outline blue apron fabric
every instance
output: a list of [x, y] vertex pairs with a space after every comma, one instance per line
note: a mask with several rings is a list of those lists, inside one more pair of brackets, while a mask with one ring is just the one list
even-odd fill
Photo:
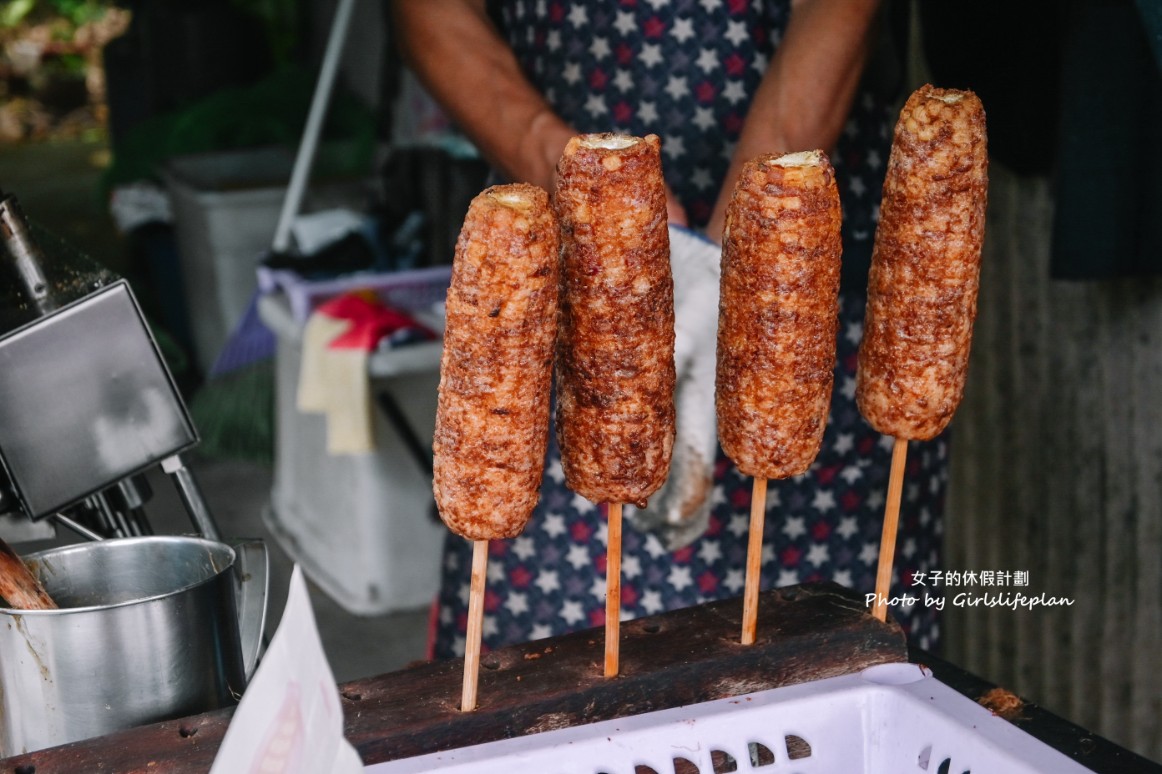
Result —
[[[622, 0], [618, 2], [564, 2], [560, 0], [515, 0], [491, 4], [490, 10], [531, 81], [578, 132], [613, 131], [660, 135], [666, 179], [698, 227], [709, 217], [753, 93], [779, 41], [790, 11], [788, 0]], [[862, 332], [866, 271], [895, 115], [892, 106], [870, 92], [859, 96], [833, 159], [844, 208], [844, 260], [850, 276], [841, 297], [840, 335], [831, 415], [820, 456], [807, 475], [769, 483], [762, 569], [762, 588], [829, 579], [865, 592], [873, 592], [892, 441], [877, 434], [860, 416], [854, 401], [856, 354]], [[604, 509], [566, 489], [556, 442], [550, 442], [541, 500], [521, 537], [491, 542], [483, 632], [485, 649], [601, 625], [604, 619], [606, 524]], [[752, 482], [719, 452], [713, 491], [714, 505], [707, 532], [690, 546], [668, 552], [656, 535], [637, 531], [631, 519], [625, 522], [622, 551], [622, 607], [625, 620], [742, 594]], [[942, 516], [947, 482], [947, 440], [940, 439], [910, 446], [893, 593], [916, 592], [912, 575], [941, 569]], [[434, 656], [449, 657], [463, 654], [471, 560], [470, 542], [448, 535], [435, 626]], [[940, 638], [936, 609], [919, 604], [890, 608], [918, 646], [935, 649]]]

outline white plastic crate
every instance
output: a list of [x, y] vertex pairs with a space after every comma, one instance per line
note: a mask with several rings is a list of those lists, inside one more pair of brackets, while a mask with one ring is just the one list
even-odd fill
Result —
[[725, 772], [756, 772], [763, 774], [1071, 774], [1090, 771], [935, 679], [928, 671], [911, 664], [887, 664], [854, 674], [616, 720], [575, 727], [369, 766], [366, 770], [375, 774], [513, 774], [518, 771], [545, 774], [718, 774]]
[[[407, 450], [403, 439], [378, 408], [371, 413], [378, 447], [372, 454], [330, 456], [326, 449], [326, 421], [323, 415], [299, 412], [295, 401], [302, 355], [301, 325], [294, 319], [286, 296], [274, 295], [261, 298], [259, 308], [263, 320], [276, 335], [276, 455], [271, 500], [262, 517], [283, 549], [301, 565], [311, 579], [348, 612], [360, 615], [377, 615], [429, 605], [438, 588], [441, 546], [447, 530], [433, 515], [432, 480]], [[389, 390], [418, 438], [429, 445], [434, 428], [442, 342], [429, 342], [372, 354], [367, 368], [375, 390]], [[418, 292], [409, 296], [419, 305], [427, 295]], [[396, 305], [414, 312], [402, 298], [394, 297]]]

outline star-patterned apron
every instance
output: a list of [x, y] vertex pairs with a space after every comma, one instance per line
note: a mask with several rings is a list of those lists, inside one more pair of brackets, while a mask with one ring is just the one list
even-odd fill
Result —
[[[560, 0], [513, 0], [489, 3], [490, 13], [529, 78], [569, 124], [581, 132], [613, 131], [660, 135], [666, 178], [696, 228], [708, 220], [754, 93], [790, 15], [790, 0], [637, 0], [570, 2]], [[873, 592], [892, 442], [872, 430], [859, 414], [854, 399], [857, 348], [862, 335], [867, 269], [896, 108], [870, 91], [859, 94], [833, 157], [843, 205], [844, 273], [835, 384], [830, 419], [819, 456], [809, 472], [795, 479], [769, 482], [762, 573], [763, 588], [830, 579], [864, 593]], [[566, 488], [554, 436], [551, 432], [541, 500], [521, 537], [490, 543], [483, 635], [485, 649], [604, 624], [606, 525], [603, 509]], [[622, 552], [622, 614], [627, 619], [742, 594], [752, 485], [720, 451], [715, 471], [714, 506], [705, 535], [678, 551], [667, 551], [656, 536], [635, 530], [632, 520], [625, 521]], [[942, 438], [910, 446], [893, 593], [917, 592], [910, 581], [940, 569], [942, 518], [947, 480], [947, 442]], [[470, 542], [448, 535], [434, 623], [433, 656], [441, 658], [463, 654], [471, 559]], [[917, 604], [889, 608], [917, 646], [934, 649], [939, 639], [936, 608]]]

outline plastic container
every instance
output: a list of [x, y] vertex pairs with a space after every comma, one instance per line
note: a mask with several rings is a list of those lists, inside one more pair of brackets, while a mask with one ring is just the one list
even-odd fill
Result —
[[[276, 454], [271, 498], [263, 518], [282, 548], [303, 567], [310, 579], [347, 611], [360, 615], [376, 615], [430, 605], [438, 586], [440, 555], [446, 529], [435, 514], [431, 477], [410, 452], [398, 428], [378, 409], [373, 412], [377, 450], [373, 454], [332, 456], [326, 452], [326, 424], [323, 415], [298, 412], [295, 401], [301, 361], [301, 322], [295, 319], [285, 293], [264, 296], [258, 305], [262, 319], [276, 335]], [[442, 343], [433, 341], [375, 353], [369, 358], [368, 373], [374, 391], [387, 391], [403, 413], [409, 427], [429, 450], [434, 427]], [[392, 295], [398, 307], [415, 312], [444, 295], [448, 276], [446, 271], [417, 293], [400, 291]], [[407, 284], [408, 276], [384, 275], [365, 279], [383, 291], [397, 279]], [[305, 285], [298, 290], [314, 304], [328, 295]]]
[[[194, 155], [173, 158], [160, 170], [172, 203], [185, 298], [190, 312], [196, 360], [203, 370], [208, 370], [225, 344], [235, 325], [240, 321], [256, 289], [255, 268], [271, 246], [294, 160], [292, 152], [281, 147]], [[362, 210], [366, 204], [365, 187], [363, 180], [327, 178], [324, 171], [322, 178], [312, 183], [303, 203], [302, 212], [341, 207]], [[320, 161], [321, 169], [328, 168], [325, 158]]]
[[359, 290], [369, 290], [375, 292], [378, 298], [390, 306], [409, 311], [421, 311], [444, 301], [451, 276], [451, 265], [387, 273], [359, 273], [323, 280], [307, 281], [293, 271], [272, 269], [261, 265], [256, 272], [259, 289], [265, 294], [281, 292], [287, 300], [294, 322], [300, 326], [304, 324], [312, 311], [326, 301], [344, 293]]
[[444, 774], [508, 774], [533, 771], [544, 774], [716, 774], [720, 772], [758, 772], [774, 774], [1045, 774], [1071, 774], [1090, 771], [940, 682], [916, 664], [888, 664], [854, 674], [668, 710], [548, 732], [369, 766], [366, 770], [378, 774], [437, 772]]

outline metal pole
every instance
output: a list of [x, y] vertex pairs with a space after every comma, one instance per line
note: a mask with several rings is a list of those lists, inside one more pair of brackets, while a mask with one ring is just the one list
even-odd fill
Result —
[[59, 525], [65, 527], [87, 539], [93, 541], [100, 541], [105, 539], [105, 537], [63, 514], [58, 513], [50, 517]]
[[174, 455], [162, 461], [162, 468], [172, 479], [198, 533], [207, 539], [221, 541], [221, 535], [192, 472], [184, 464], [179, 455]]
[[272, 243], [272, 252], [277, 254], [286, 252], [290, 245], [291, 227], [300, 207], [322, 128], [355, 4], [354, 0], [339, 0], [335, 13], [311, 106]]

